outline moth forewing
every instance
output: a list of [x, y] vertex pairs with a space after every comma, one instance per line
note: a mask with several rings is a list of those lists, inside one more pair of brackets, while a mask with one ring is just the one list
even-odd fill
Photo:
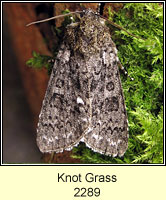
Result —
[[61, 152], [65, 150], [71, 149], [81, 141], [85, 141], [86, 145], [95, 151], [110, 156], [123, 156], [128, 146], [128, 130], [127, 117], [121, 83], [118, 68], [118, 64], [119, 60], [117, 56], [117, 49], [111, 38], [108, 28], [102, 23], [99, 16], [89, 9], [85, 11], [82, 17], [78, 23], [74, 25], [68, 25], [66, 31], [65, 35], [54, 65], [43, 103], [39, 119], [37, 135], [37, 143], [41, 152]]

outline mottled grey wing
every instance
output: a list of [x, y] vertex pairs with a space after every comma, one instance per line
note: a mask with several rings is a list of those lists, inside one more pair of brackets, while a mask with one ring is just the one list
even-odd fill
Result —
[[81, 69], [79, 69], [80, 63], [75, 62], [75, 57], [71, 56], [71, 51], [67, 49], [66, 45], [62, 45], [55, 62], [50, 78], [40, 114], [39, 119], [37, 131], [37, 143], [39, 148], [41, 152], [62, 152], [63, 150], [72, 148], [74, 145], [78, 144], [82, 137], [88, 126], [88, 119], [87, 115], [88, 111], [88, 107], [85, 103], [86, 87], [86, 83], [80, 83], [80, 77]]
[[85, 135], [84, 142], [91, 148], [95, 151], [104, 154], [112, 156], [123, 156], [128, 146], [128, 128], [127, 117], [122, 88], [120, 78], [118, 67], [118, 63], [119, 61], [117, 55], [116, 56], [117, 51], [115, 46], [111, 40], [111, 46], [107, 45], [107, 48], [103, 47], [103, 51], [101, 48], [100, 56], [96, 57], [96, 59], [98, 64], [97, 68], [95, 65], [91, 67], [91, 72], [93, 75], [91, 82], [91, 111], [92, 109], [91, 118], [91, 125], [88, 132]]
[[68, 26], [64, 42], [57, 56], [47, 89], [39, 119], [37, 138], [37, 144], [42, 152], [61, 152], [65, 149], [71, 148], [82, 140], [92, 149], [100, 153], [112, 156], [122, 156], [126, 151], [128, 143], [127, 118], [120, 78], [118, 68], [118, 60], [116, 47], [112, 41], [108, 28], [100, 22], [100, 18], [94, 13], [88, 10], [81, 19], [80, 23]]

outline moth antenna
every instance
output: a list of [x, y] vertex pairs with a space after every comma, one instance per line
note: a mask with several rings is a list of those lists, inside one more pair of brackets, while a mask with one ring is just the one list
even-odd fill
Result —
[[100, 13], [100, 9], [101, 3], [98, 3], [97, 12], [99, 15]]
[[29, 26], [34, 24], [41, 23], [55, 19], [60, 17], [64, 17], [70, 15], [70, 14], [74, 14], [84, 12], [82, 11], [73, 11], [75, 12], [71, 12], [66, 14], [56, 16], [42, 20], [37, 21], [33, 22], [30, 23], [25, 26]]
[[105, 3], [98, 3], [98, 14], [102, 16], [103, 15]]
[[138, 39], [146, 40], [142, 38], [131, 33], [122, 27], [115, 23], [102, 16], [101, 17], [103, 18], [107, 21], [109, 21], [107, 22], [114, 26], [126, 32], [130, 35], [137, 38]]

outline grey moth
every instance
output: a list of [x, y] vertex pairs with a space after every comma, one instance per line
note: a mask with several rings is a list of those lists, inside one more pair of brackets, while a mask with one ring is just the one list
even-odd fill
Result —
[[82, 141], [95, 152], [115, 157], [116, 156], [123, 156], [128, 147], [128, 128], [127, 117], [120, 77], [118, 67], [119, 63], [116, 46], [112, 40], [108, 27], [104, 23], [103, 19], [98, 15], [89, 9], [84, 11], [78, 22], [67, 26], [64, 38], [55, 61], [41, 109], [37, 130], [37, 144], [41, 152], [56, 153], [62, 152], [65, 150], [70, 150]]

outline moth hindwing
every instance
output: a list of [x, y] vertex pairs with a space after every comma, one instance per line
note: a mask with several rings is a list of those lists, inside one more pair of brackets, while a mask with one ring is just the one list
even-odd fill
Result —
[[109, 30], [101, 21], [100, 17], [90, 10], [86, 10], [78, 23], [68, 25], [66, 31], [63, 41], [58, 53], [50, 78], [39, 118], [39, 121], [37, 131], [37, 143], [41, 152], [56, 152], [56, 153], [71, 149], [81, 141], [84, 141], [88, 147], [99, 153], [111, 156], [123, 156], [128, 146], [128, 131], [127, 116], [124, 102], [124, 98], [118, 68], [119, 61], [117, 55], [117, 49], [111, 38]]

